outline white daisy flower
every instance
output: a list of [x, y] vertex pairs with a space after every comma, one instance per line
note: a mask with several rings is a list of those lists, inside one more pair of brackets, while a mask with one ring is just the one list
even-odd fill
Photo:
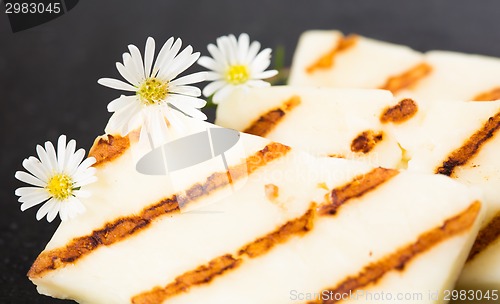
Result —
[[38, 158], [31, 156], [23, 161], [23, 166], [29, 173], [22, 171], [15, 172], [15, 177], [19, 180], [34, 186], [35, 187], [23, 187], [16, 189], [15, 194], [20, 197], [18, 202], [21, 202], [21, 211], [25, 210], [45, 202], [36, 215], [37, 220], [41, 220], [45, 215], [51, 223], [59, 212], [62, 222], [84, 212], [85, 208], [79, 199], [90, 196], [90, 192], [82, 189], [87, 185], [96, 181], [95, 172], [95, 168], [91, 167], [96, 161], [92, 156], [82, 161], [85, 155], [85, 151], [82, 148], [75, 152], [76, 146], [76, 140], [70, 140], [66, 146], [66, 135], [61, 135], [58, 140], [57, 149], [57, 155], [52, 142], [45, 142], [45, 149], [39, 145], [36, 147]]
[[271, 62], [271, 48], [266, 48], [259, 53], [260, 47], [260, 42], [254, 41], [250, 44], [249, 37], [245, 32], [238, 37], [238, 41], [234, 35], [218, 37], [216, 46], [210, 43], [207, 48], [212, 57], [203, 56], [198, 60], [198, 64], [212, 71], [207, 76], [208, 79], [213, 81], [203, 89], [203, 93], [207, 98], [213, 94], [213, 102], [217, 104], [231, 93], [235, 88], [261, 87], [270, 85], [269, 83], [261, 80], [274, 76], [278, 73], [275, 69], [266, 71]]
[[132, 44], [128, 46], [129, 52], [123, 53], [123, 63], [116, 62], [116, 66], [119, 72], [128, 83], [116, 79], [102, 78], [98, 80], [99, 84], [116, 89], [136, 93], [132, 95], [119, 97], [108, 104], [108, 111], [114, 112], [108, 123], [106, 130], [118, 131], [123, 136], [142, 125], [141, 138], [148, 132], [155, 146], [162, 144], [169, 138], [167, 130], [170, 125], [175, 129], [182, 129], [183, 127], [178, 116], [180, 111], [186, 115], [203, 120], [207, 119], [206, 115], [198, 109], [206, 106], [206, 101], [197, 97], [201, 95], [200, 88], [188, 85], [206, 80], [206, 72], [195, 73], [174, 79], [181, 73], [191, 66], [199, 57], [201, 53], [193, 53], [192, 46], [187, 46], [183, 51], [179, 53], [182, 44], [181, 39], [169, 38], [159, 52], [154, 63], [155, 47], [155, 40], [149, 36], [146, 42], [144, 60], [138, 48]]

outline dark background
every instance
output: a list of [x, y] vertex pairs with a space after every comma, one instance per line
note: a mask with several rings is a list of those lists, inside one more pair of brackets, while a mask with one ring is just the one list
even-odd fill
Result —
[[77, 140], [78, 145], [88, 150], [96, 136], [102, 133], [110, 115], [106, 109], [107, 103], [118, 96], [119, 92], [96, 84], [99, 77], [121, 78], [115, 68], [115, 62], [119, 61], [128, 44], [133, 43], [143, 50], [147, 36], [155, 37], [158, 46], [171, 36], [181, 37], [185, 45], [190, 44], [198, 51], [207, 54], [206, 45], [224, 34], [247, 32], [266, 47], [275, 48], [280, 45], [285, 46], [287, 65], [290, 61], [300, 34], [307, 29], [339, 29], [347, 33], [353, 32], [374, 38], [410, 46], [421, 51], [440, 49], [500, 56], [500, 0], [426, 0], [412, 1], [390, 0], [211, 0], [149, 0], [135, 1], [113, 0], [82, 0], [75, 8], [55, 20], [21, 32], [13, 33], [1, 3], [0, 22], [0, 273], [0, 303], [68, 303], [38, 295], [34, 285], [25, 277], [30, 265], [49, 240], [59, 223], [37, 222], [35, 218], [36, 208], [21, 213], [13, 190], [23, 184], [14, 179], [15, 170], [22, 170], [22, 159], [35, 154], [35, 146], [47, 140], [55, 142], [58, 136], [63, 133]]

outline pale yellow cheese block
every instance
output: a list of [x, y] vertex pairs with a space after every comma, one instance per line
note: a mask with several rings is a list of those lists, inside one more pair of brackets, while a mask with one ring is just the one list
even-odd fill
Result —
[[297, 46], [292, 63], [288, 85], [339, 87], [343, 88], [361, 88], [374, 89], [382, 87], [390, 77], [395, 77], [422, 63], [424, 55], [405, 46], [380, 41], [360, 36], [356, 36], [352, 44], [332, 55], [332, 63], [322, 68], [310, 69], [317, 61], [337, 48], [344, 37], [341, 32], [333, 30], [314, 30], [304, 32], [301, 36]]
[[289, 85], [313, 86], [343, 88], [379, 88], [391, 90], [398, 98], [413, 98], [421, 102], [430, 102], [446, 100], [454, 101], [477, 100], [490, 101], [500, 99], [500, 59], [493, 57], [438, 50], [421, 53], [402, 45], [393, 44], [356, 35], [344, 36], [340, 31], [332, 30], [314, 30], [304, 32], [299, 40], [291, 67]]

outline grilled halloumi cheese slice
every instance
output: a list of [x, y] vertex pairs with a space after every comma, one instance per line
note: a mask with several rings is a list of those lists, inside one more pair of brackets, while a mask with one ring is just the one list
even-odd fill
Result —
[[385, 89], [395, 92], [409, 86], [432, 71], [425, 63], [422, 54], [405, 46], [383, 42], [356, 35], [344, 36], [341, 32], [332, 30], [305, 31], [300, 38], [293, 60], [288, 84], [292, 85], [346, 88]]
[[500, 126], [500, 101], [482, 102], [462, 102], [450, 101], [444, 102], [428, 103], [424, 105], [419, 105], [422, 109], [418, 117], [403, 127], [398, 127], [394, 133], [400, 144], [407, 152], [409, 159], [407, 170], [442, 174], [449, 176], [465, 184], [474, 186], [481, 189], [484, 193], [486, 216], [480, 232], [469, 257], [459, 282], [460, 287], [471, 289], [500, 289], [500, 159], [497, 154], [500, 149], [500, 138], [498, 130]]
[[[136, 171], [134, 149], [138, 143], [134, 137], [107, 136], [97, 139], [90, 153], [98, 159], [96, 164], [98, 181], [90, 189], [94, 196], [83, 201], [88, 212], [73, 220], [62, 223], [47, 246], [34, 263], [28, 275], [41, 293], [86, 303], [298, 303], [294, 298], [316, 293], [344, 294], [368, 290], [372, 292], [411, 290], [415, 292], [441, 291], [452, 288], [476, 234], [482, 216], [481, 197], [477, 192], [444, 176], [401, 172], [391, 169], [375, 168], [365, 163], [333, 158], [319, 158], [258, 137], [242, 134], [239, 143], [243, 156], [232, 149], [225, 152], [229, 170], [225, 170], [219, 157], [186, 169], [188, 173], [176, 172], [182, 181], [172, 181], [173, 177], [144, 175]], [[192, 132], [199, 132], [215, 126], [186, 118]], [[442, 297], [436, 300], [425, 298], [424, 303], [442, 303]], [[193, 208], [182, 209], [180, 202]]]
[[247, 91], [238, 91], [219, 104], [217, 111], [216, 124], [248, 133], [265, 137], [320, 156], [329, 156], [367, 161], [372, 164], [393, 168], [397, 167], [402, 157], [402, 152], [387, 126], [405, 121], [414, 115], [419, 110], [412, 100], [396, 100], [389, 91], [368, 90], [313, 88], [286, 86], [275, 86], [267, 88], [251, 89]]
[[455, 101], [464, 100], [489, 101], [500, 99], [500, 59], [492, 57], [445, 51], [431, 51], [424, 53], [420, 53], [405, 46], [383, 42], [356, 35], [344, 36], [341, 32], [333, 30], [314, 30], [304, 32], [298, 43], [292, 64], [289, 81], [289, 85], [314, 86], [344, 88], [353, 88], [384, 89], [392, 91], [397, 97], [428, 101], [451, 100]]

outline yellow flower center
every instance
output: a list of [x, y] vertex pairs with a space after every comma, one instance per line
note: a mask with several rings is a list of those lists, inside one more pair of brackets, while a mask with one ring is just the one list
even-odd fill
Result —
[[155, 104], [164, 99], [165, 99], [168, 93], [168, 83], [157, 79], [153, 77], [147, 79], [141, 84], [137, 93], [141, 100], [145, 105], [150, 105]]
[[248, 81], [249, 79], [249, 71], [246, 65], [233, 65], [228, 68], [228, 69], [226, 73], [226, 81], [234, 85], [237, 85], [242, 84]]
[[57, 174], [52, 177], [49, 180], [46, 187], [47, 191], [56, 199], [61, 201], [66, 199], [73, 194], [73, 183], [72, 178], [65, 174]]

